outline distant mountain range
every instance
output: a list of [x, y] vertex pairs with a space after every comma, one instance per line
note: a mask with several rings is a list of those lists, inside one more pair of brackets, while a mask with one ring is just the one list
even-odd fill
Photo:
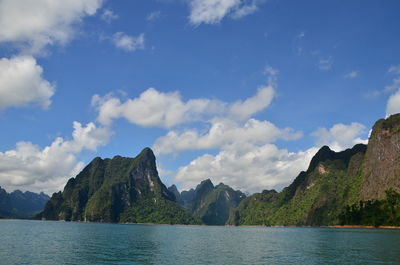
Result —
[[247, 197], [241, 192], [221, 183], [216, 186], [208, 179], [201, 182], [195, 189], [179, 192], [175, 184], [168, 188], [161, 182], [156, 167], [155, 157], [151, 149], [146, 148], [135, 158], [128, 158], [117, 156], [111, 159], [94, 158], [76, 177], [69, 180], [62, 192], [54, 193], [42, 212], [35, 218], [50, 220], [144, 223], [227, 225], [327, 225], [350, 224], [387, 225], [400, 225], [400, 148], [400, 113], [385, 119], [378, 120], [372, 130], [368, 145], [359, 144], [342, 152], [335, 152], [326, 146], [322, 147], [312, 159], [307, 170], [300, 173], [291, 184], [280, 192], [273, 190], [265, 190]]
[[0, 187], [0, 217], [5, 218], [16, 218], [27, 219], [32, 218], [38, 213], [43, 210], [44, 206], [50, 198], [49, 196], [43, 193], [39, 194], [27, 191], [25, 192], [18, 190], [8, 193]]
[[178, 191], [175, 185], [168, 188], [168, 189], [175, 194], [178, 203], [182, 206], [196, 218], [200, 219], [205, 225], [225, 225], [228, 219], [231, 210], [239, 205], [240, 201], [246, 197], [240, 190], [235, 191], [230, 187], [221, 183], [215, 187], [209, 179], [203, 181], [194, 189], [180, 193]]

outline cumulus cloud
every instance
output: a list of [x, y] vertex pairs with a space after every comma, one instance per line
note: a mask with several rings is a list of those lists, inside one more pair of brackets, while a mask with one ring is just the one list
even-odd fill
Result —
[[245, 119], [251, 115], [260, 111], [264, 109], [269, 106], [274, 96], [275, 92], [274, 87], [270, 86], [261, 87], [254, 96], [247, 99], [243, 101], [236, 102], [231, 105], [229, 111], [231, 115], [236, 118], [241, 120]]
[[226, 16], [230, 16], [235, 19], [238, 19], [253, 13], [258, 10], [260, 4], [265, 1], [261, 0], [189, 0], [190, 10], [190, 14], [189, 19], [192, 24], [197, 25], [204, 23], [207, 24], [214, 24], [218, 23]]
[[44, 47], [55, 43], [64, 44], [70, 40], [74, 34], [74, 25], [80, 22], [86, 16], [94, 15], [98, 9], [102, 4], [103, 0], [70, 0], [66, 1], [56, 0], [52, 1], [44, 0], [2, 0], [0, 3], [0, 42], [15, 42], [19, 44], [25, 52], [32, 53], [36, 53], [41, 52]]
[[386, 116], [391, 116], [389, 115], [400, 113], [400, 65], [393, 65], [388, 69], [388, 73], [396, 76], [393, 80], [391, 85], [386, 86], [384, 90], [385, 92], [390, 93], [391, 93], [395, 92], [389, 97], [386, 108]]
[[110, 125], [114, 119], [123, 117], [132, 123], [145, 127], [162, 127], [169, 128], [174, 126], [197, 118], [198, 114], [209, 112], [213, 113], [223, 108], [223, 104], [218, 101], [206, 99], [194, 99], [186, 102], [182, 101], [180, 94], [177, 92], [166, 93], [160, 92], [153, 88], [150, 88], [140, 94], [138, 98], [129, 99], [122, 103], [119, 99], [110, 95], [103, 97], [96, 95], [93, 97], [92, 102], [98, 108], [99, 112], [98, 121], [103, 124]]
[[51, 97], [54, 95], [55, 87], [42, 77], [43, 70], [41, 66], [37, 65], [36, 61], [33, 57], [27, 56], [18, 56], [10, 59], [6, 58], [0, 58], [0, 110], [10, 107], [16, 107], [30, 105], [38, 105], [46, 109], [51, 103]]
[[113, 11], [109, 9], [105, 9], [101, 15], [101, 19], [108, 23], [110, 23], [114, 20], [119, 18], [119, 16], [113, 12]]
[[398, 91], [398, 92], [390, 96], [387, 103], [386, 112], [386, 116], [391, 116], [389, 115], [400, 113], [400, 91]]
[[134, 51], [140, 49], [144, 49], [145, 45], [145, 40], [144, 33], [141, 34], [135, 37], [134, 36], [130, 36], [122, 32], [118, 32], [113, 35], [112, 40], [112, 41], [117, 48], [127, 51]]
[[215, 183], [222, 182], [228, 184], [234, 188], [250, 192], [259, 192], [263, 189], [281, 188], [291, 181], [303, 170], [307, 169], [309, 163], [313, 155], [317, 152], [318, 148], [312, 148], [305, 151], [294, 153], [289, 152], [284, 149], [279, 149], [274, 144], [256, 145], [249, 143], [235, 143], [224, 147], [217, 155], [205, 154], [192, 161], [186, 166], [180, 167], [175, 177], [175, 181], [181, 183], [183, 189], [188, 189], [194, 187], [202, 180], [209, 178]]
[[366, 127], [360, 123], [354, 122], [348, 125], [346, 125], [341, 123], [333, 125], [332, 127], [328, 129], [323, 127], [319, 129], [312, 133], [316, 140], [315, 144], [318, 146], [328, 145], [332, 150], [337, 151], [342, 151], [346, 149], [354, 146], [355, 144], [362, 143], [366, 144], [369, 140], [365, 139], [360, 138], [366, 131]]
[[[280, 149], [272, 143], [278, 139], [292, 140], [300, 138], [301, 134], [293, 132], [289, 129], [278, 129], [272, 123], [250, 120], [244, 127], [219, 129], [219, 133], [212, 133], [212, 128], [209, 133], [200, 136], [192, 132], [177, 135], [171, 134], [159, 139], [157, 148], [165, 148], [166, 153], [185, 149], [187, 144], [193, 144], [200, 148], [220, 147], [219, 153], [215, 155], [205, 154], [195, 159], [185, 166], [179, 168], [173, 179], [182, 185], [183, 189], [188, 189], [194, 187], [202, 180], [209, 178], [216, 183], [222, 182], [230, 185], [235, 188], [251, 192], [258, 192], [264, 189], [280, 189], [289, 184], [301, 171], [306, 170], [312, 158], [322, 145], [329, 145], [334, 151], [341, 151], [358, 143], [368, 143], [360, 137], [365, 133], [365, 126], [359, 123], [343, 124], [337, 124], [328, 129], [322, 127], [312, 134], [316, 139], [316, 146], [303, 151], [295, 152], [290, 152], [285, 149]], [[173, 144], [167, 145], [169, 139]]]
[[121, 118], [125, 118], [130, 122], [145, 127], [160, 127], [169, 128], [184, 123], [203, 120], [205, 117], [218, 116], [223, 116], [230, 117], [237, 120], [243, 120], [267, 107], [271, 102], [274, 92], [274, 86], [260, 87], [255, 96], [243, 101], [238, 101], [230, 104], [219, 100], [202, 98], [183, 101], [179, 92], [162, 93], [153, 88], [148, 89], [142, 93], [137, 98], [129, 99], [122, 103], [119, 98], [109, 95], [102, 97], [98, 95], [93, 95], [92, 104], [99, 110], [98, 121], [103, 124], [110, 125], [114, 119]]
[[293, 130], [289, 128], [281, 129], [277, 127], [269, 121], [261, 121], [254, 119], [249, 119], [243, 126], [233, 120], [216, 118], [211, 121], [211, 127], [207, 133], [202, 134], [196, 129], [186, 130], [182, 132], [176, 131], [171, 131], [166, 135], [157, 139], [153, 147], [156, 153], [161, 154], [175, 153], [187, 150], [193, 150], [219, 148], [234, 143], [257, 144], [277, 141], [277, 139], [292, 140], [298, 139], [302, 136], [302, 132], [293, 132]]
[[43, 191], [50, 193], [60, 189], [65, 185], [67, 179], [76, 175], [83, 167], [83, 163], [77, 161], [77, 155], [84, 150], [90, 150], [95, 151], [97, 147], [105, 144], [112, 133], [106, 128], [98, 127], [92, 123], [83, 126], [78, 122], [74, 122], [73, 127], [72, 140], [66, 140], [60, 137], [56, 138], [49, 146], [42, 148], [29, 142], [18, 142], [15, 149], [3, 152], [0, 152], [0, 182], [9, 190], [18, 189], [36, 191]]

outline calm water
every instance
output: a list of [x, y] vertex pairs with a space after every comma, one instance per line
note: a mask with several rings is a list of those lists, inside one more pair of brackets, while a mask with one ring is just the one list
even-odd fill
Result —
[[400, 230], [308, 228], [227, 227], [166, 226], [148, 225], [132, 225], [28, 221], [2, 220], [0, 224], [0, 265], [15, 264], [151, 264], [339, 264], [400, 264]]

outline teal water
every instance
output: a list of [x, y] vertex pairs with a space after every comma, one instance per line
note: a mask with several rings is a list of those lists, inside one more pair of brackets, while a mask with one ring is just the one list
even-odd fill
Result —
[[153, 264], [293, 264], [400, 264], [400, 230], [370, 229], [297, 228], [241, 227], [217, 227], [105, 224], [93, 223], [76, 223], [6, 220], [0, 220], [0, 265], [15, 264]]

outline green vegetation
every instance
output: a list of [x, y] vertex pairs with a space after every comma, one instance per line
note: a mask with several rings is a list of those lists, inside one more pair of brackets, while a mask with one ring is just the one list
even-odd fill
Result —
[[186, 213], [176, 202], [175, 197], [165, 186], [158, 177], [154, 155], [150, 148], [146, 148], [135, 158], [125, 158], [117, 155], [112, 159], [106, 159], [96, 158], [74, 178], [70, 179], [66, 185], [63, 192], [55, 193], [47, 204], [43, 212], [36, 217], [39, 219], [74, 221], [117, 222], [137, 222], [194, 224], [199, 222]]
[[165, 200], [156, 201], [154, 200], [144, 200], [137, 203], [133, 206], [121, 214], [120, 222], [127, 223], [125, 222], [134, 223], [148, 223], [171, 224], [201, 224], [201, 221], [193, 217], [188, 213], [182, 210], [180, 206], [173, 202]]
[[225, 225], [229, 217], [230, 212], [233, 208], [237, 207], [239, 203], [245, 196], [242, 192], [233, 190], [232, 188], [221, 183], [215, 187], [209, 178], [203, 181], [197, 186], [195, 190], [185, 191], [178, 195], [182, 205], [188, 212], [192, 213], [195, 218], [201, 220], [204, 224], [211, 225]]
[[200, 218], [205, 224], [212, 225], [225, 225], [229, 217], [230, 212], [233, 208], [237, 207], [240, 202], [245, 196], [244, 194], [239, 191], [235, 191], [227, 185], [220, 184], [211, 191], [206, 194], [200, 199], [196, 209], [194, 209], [194, 215]]
[[394, 114], [396, 115], [392, 115], [386, 119], [382, 119], [381, 118], [380, 123], [383, 129], [390, 130], [396, 127], [399, 127], [400, 123], [400, 114]]
[[353, 203], [358, 200], [360, 187], [362, 180], [361, 173], [362, 162], [366, 148], [362, 145], [358, 145], [351, 149], [337, 153], [333, 152], [328, 147], [323, 147], [314, 157], [307, 172], [301, 172], [292, 184], [279, 193], [273, 190], [255, 194], [243, 200], [236, 209], [232, 210], [227, 223], [233, 225], [324, 225], [335, 224], [339, 221], [338, 217], [345, 205]]
[[346, 207], [345, 211], [340, 215], [340, 225], [360, 225], [383, 226], [381, 225], [390, 226], [400, 226], [400, 193], [398, 193], [392, 189], [386, 191], [386, 198], [382, 200], [375, 200], [373, 201], [369, 200], [365, 202], [361, 201], [360, 200], [358, 204], [354, 204]]
[[128, 222], [173, 224], [244, 225], [308, 225], [312, 226], [346, 224], [377, 225], [399, 225], [400, 205], [399, 191], [400, 187], [399, 147], [400, 137], [400, 113], [385, 119], [377, 121], [372, 131], [368, 146], [360, 144], [341, 152], [335, 152], [326, 146], [322, 147], [312, 159], [307, 170], [300, 173], [293, 183], [278, 193], [274, 190], [266, 190], [246, 198], [243, 193], [221, 183], [215, 187], [209, 179], [203, 181], [194, 189], [180, 193], [174, 185], [167, 189], [158, 177], [154, 155], [150, 149], [146, 148], [135, 158], [126, 158], [117, 156], [112, 159], [95, 158], [77, 177], [69, 180], [63, 192], [55, 193], [47, 204], [44, 211], [37, 217], [53, 220], [111, 222]]
[[400, 159], [398, 145], [400, 138], [400, 113], [376, 122], [374, 126], [368, 146], [362, 145], [357, 145], [342, 152], [333, 152], [327, 147], [322, 147], [313, 158], [306, 172], [301, 172], [292, 184], [279, 193], [272, 191], [265, 191], [251, 196], [243, 200], [238, 207], [232, 210], [227, 223], [234, 225], [334, 225], [339, 224], [376, 225], [400, 225], [400, 201], [398, 193], [400, 185], [400, 168], [398, 163]]

